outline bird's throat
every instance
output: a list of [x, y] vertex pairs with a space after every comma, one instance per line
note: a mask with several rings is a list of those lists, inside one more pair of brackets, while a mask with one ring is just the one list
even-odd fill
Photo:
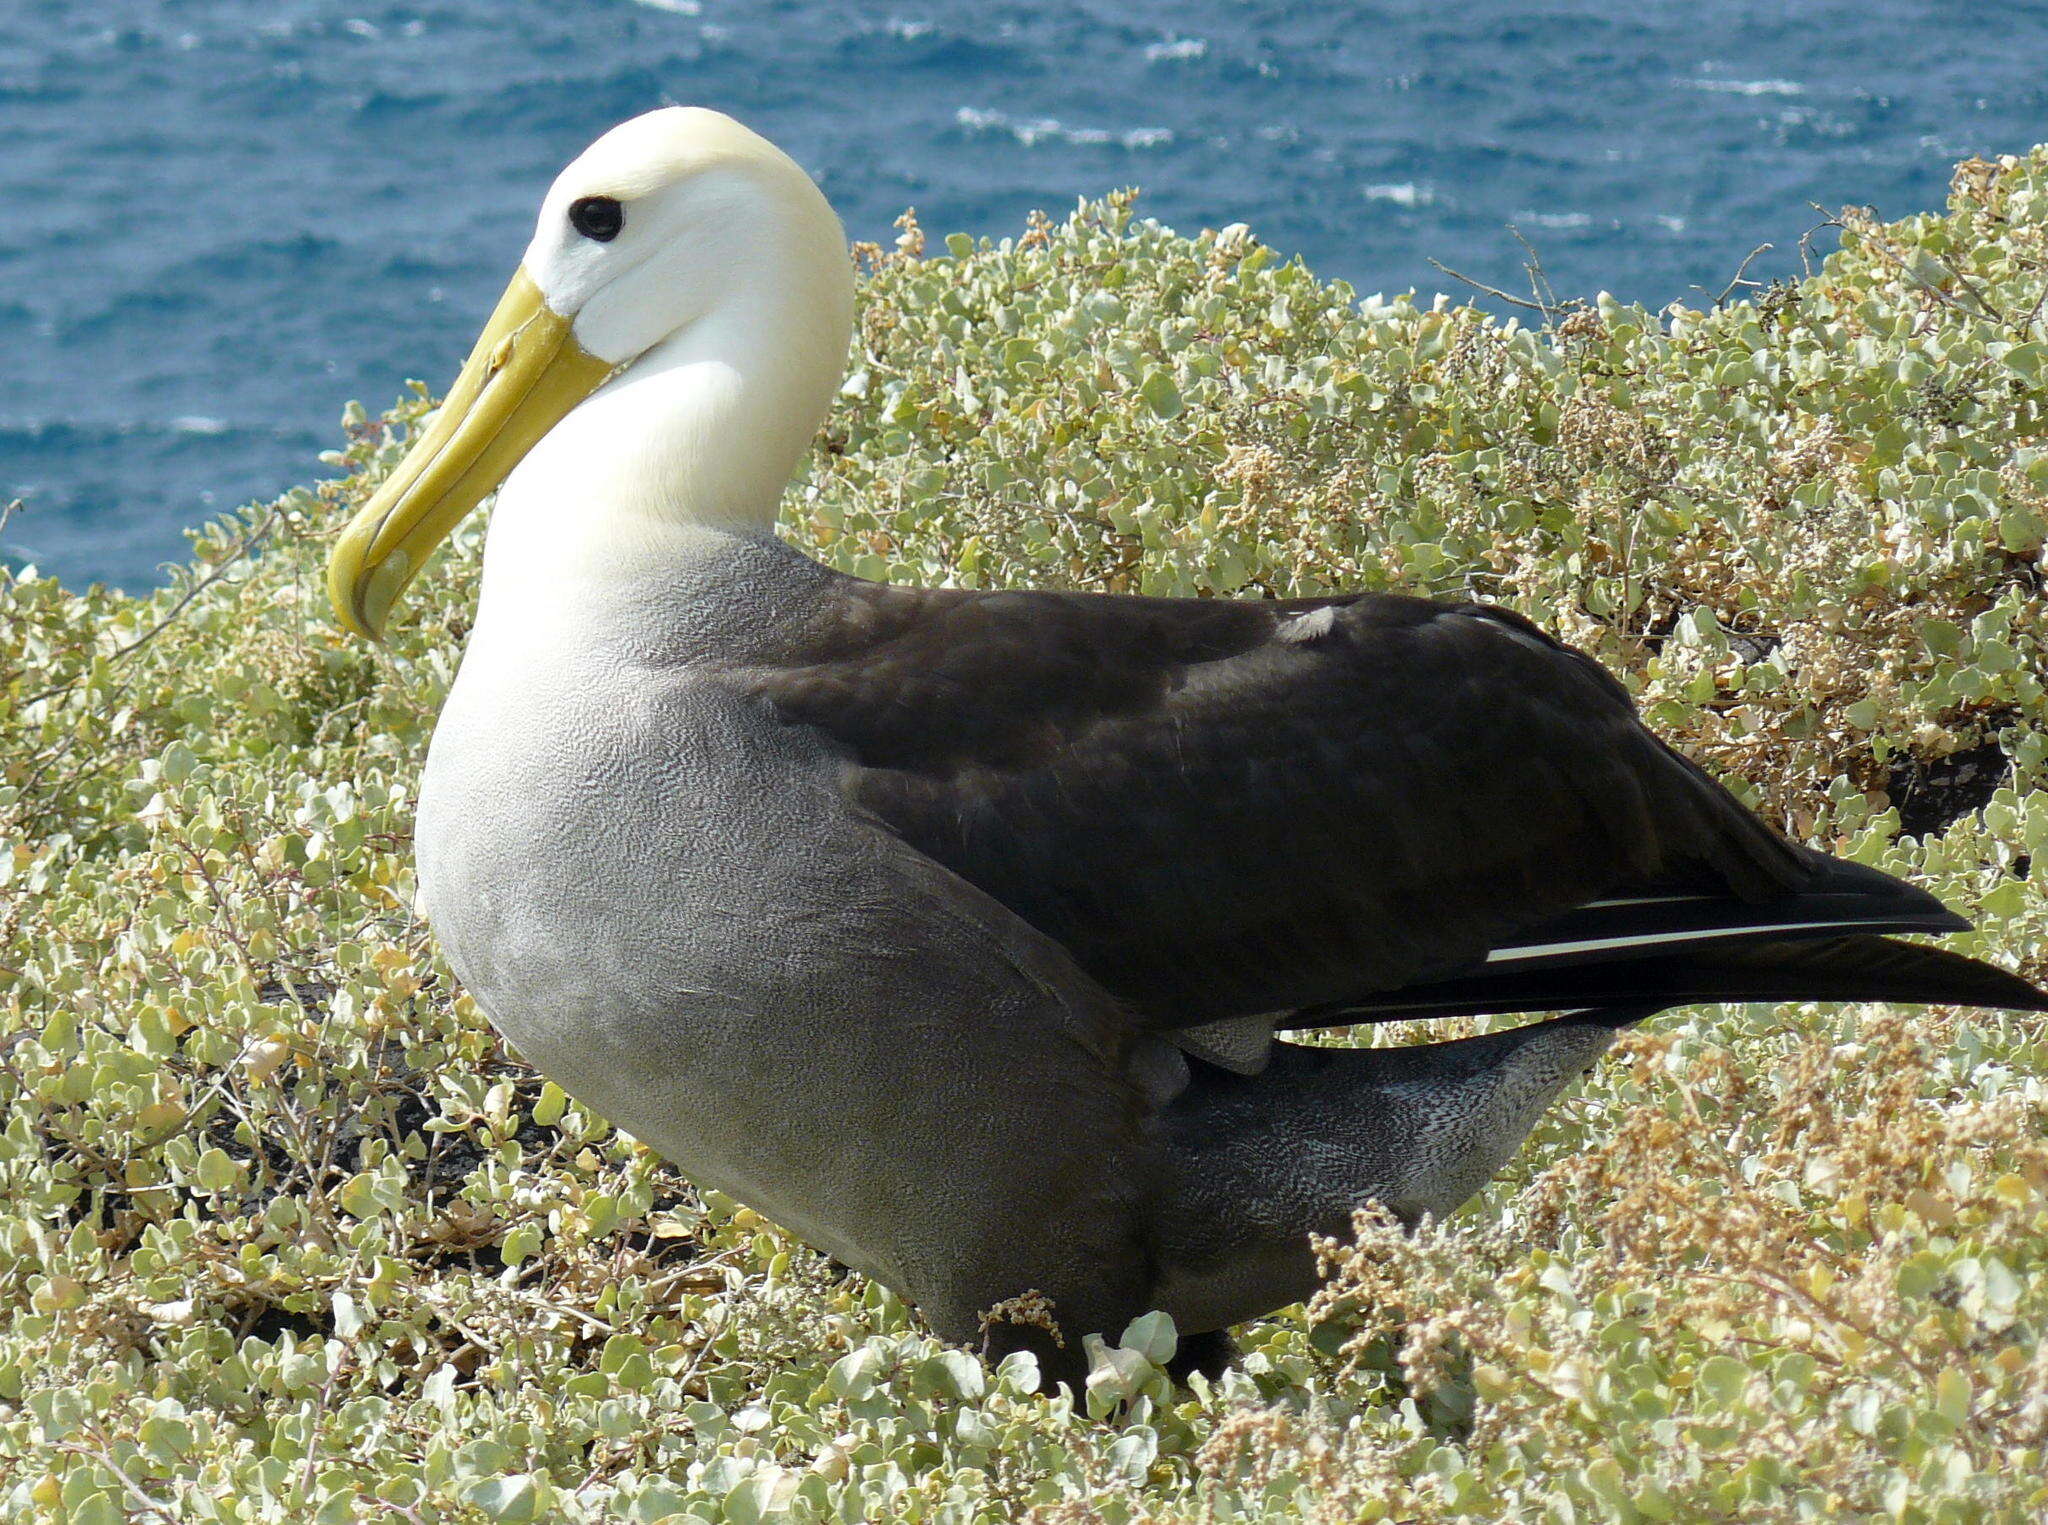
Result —
[[771, 535], [783, 492], [815, 435], [836, 384], [842, 351], [832, 354], [829, 371], [815, 354], [810, 365], [791, 364], [791, 351], [772, 316], [740, 309], [696, 324], [644, 353], [560, 422], [511, 473], [500, 490], [487, 541], [483, 595], [486, 615], [495, 620], [602, 619], [604, 601], [697, 556], [722, 537]]

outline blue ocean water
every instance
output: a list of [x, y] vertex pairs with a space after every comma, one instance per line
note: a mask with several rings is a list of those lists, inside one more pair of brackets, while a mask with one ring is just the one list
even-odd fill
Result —
[[314, 475], [347, 398], [381, 406], [412, 376], [445, 385], [527, 238], [537, 197], [562, 163], [613, 121], [668, 101], [730, 110], [785, 146], [816, 175], [856, 236], [883, 240], [906, 204], [935, 232], [1011, 233], [1034, 206], [1059, 213], [1079, 194], [1142, 185], [1141, 208], [1186, 231], [1244, 219], [1268, 242], [1368, 291], [1455, 287], [1429, 257], [1513, 291], [1525, 285], [1511, 224], [1536, 246], [1556, 290], [1661, 302], [1722, 289], [1750, 248], [1775, 241], [1752, 275], [1792, 274], [1811, 202], [1872, 204], [1889, 216], [1939, 205], [1951, 161], [2048, 140], [2048, 9], [1916, 0], [1467, 0], [1459, 6], [1224, 0], [896, 0], [876, 7], [817, 0], [105, 0], [0, 0], [0, 495], [27, 505], [0, 534], [0, 554], [65, 576], [146, 586], [182, 547], [181, 526]]

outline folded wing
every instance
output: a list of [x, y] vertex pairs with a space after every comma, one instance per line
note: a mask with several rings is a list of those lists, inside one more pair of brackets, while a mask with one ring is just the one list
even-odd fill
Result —
[[1149, 1023], [1184, 1027], [1237, 1017], [1346, 1009], [1414, 984], [1515, 973], [1761, 939], [1952, 928], [1961, 924], [1919, 891], [1792, 846], [1640, 725], [1625, 691], [1605, 670], [1506, 610], [1387, 596], [1264, 602], [906, 589], [846, 579], [788, 658], [745, 679], [788, 723], [816, 728], [845, 752], [848, 796], [897, 834], [1056, 939]]

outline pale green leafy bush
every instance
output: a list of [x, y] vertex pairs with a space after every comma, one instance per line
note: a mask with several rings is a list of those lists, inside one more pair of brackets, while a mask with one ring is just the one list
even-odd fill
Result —
[[[1352, 1520], [2037, 1519], [2048, 1512], [2048, 1060], [2037, 1019], [1942, 1011], [1705, 1009], [1659, 1019], [1551, 1115], [1505, 1178], [1456, 1219], [1406, 1239], [1365, 1218], [1316, 1307], [1244, 1330], [1245, 1371], [1177, 1393], [1159, 1370], [1171, 1332], [1144, 1320], [1103, 1356], [1081, 1413], [916, 1332], [894, 1300], [677, 1174], [521, 1066], [451, 981], [409, 908], [411, 791], [473, 598], [481, 526], [467, 527], [407, 604], [388, 652], [345, 641], [326, 616], [319, 569], [328, 535], [395, 458], [425, 395], [376, 420], [351, 408], [340, 478], [211, 526], [169, 588], [141, 600], [20, 575], [0, 590], [0, 1514], [38, 1520]], [[871, 577], [1261, 596], [1360, 586], [1487, 596], [1519, 607], [1623, 671], [1652, 721], [1797, 835], [1920, 880], [1981, 922], [1958, 946], [2041, 976], [2048, 965], [2048, 736], [2042, 591], [2048, 500], [2048, 154], [1961, 167], [1949, 212], [1888, 225], [1845, 213], [1841, 248], [1811, 280], [1713, 311], [1654, 315], [1601, 298], [1535, 330], [1446, 303], [1354, 299], [1233, 230], [1182, 239], [1111, 198], [1006, 243], [866, 251], [861, 330], [844, 396], [785, 517], [793, 538]]]

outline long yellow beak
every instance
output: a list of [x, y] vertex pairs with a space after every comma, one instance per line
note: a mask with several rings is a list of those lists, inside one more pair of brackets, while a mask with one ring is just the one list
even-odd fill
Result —
[[523, 266], [518, 269], [430, 426], [344, 531], [331, 554], [327, 571], [330, 598], [338, 620], [353, 633], [379, 641], [391, 609], [432, 551], [554, 425], [603, 382], [615, 367], [585, 351], [572, 336], [571, 321], [551, 310]]

